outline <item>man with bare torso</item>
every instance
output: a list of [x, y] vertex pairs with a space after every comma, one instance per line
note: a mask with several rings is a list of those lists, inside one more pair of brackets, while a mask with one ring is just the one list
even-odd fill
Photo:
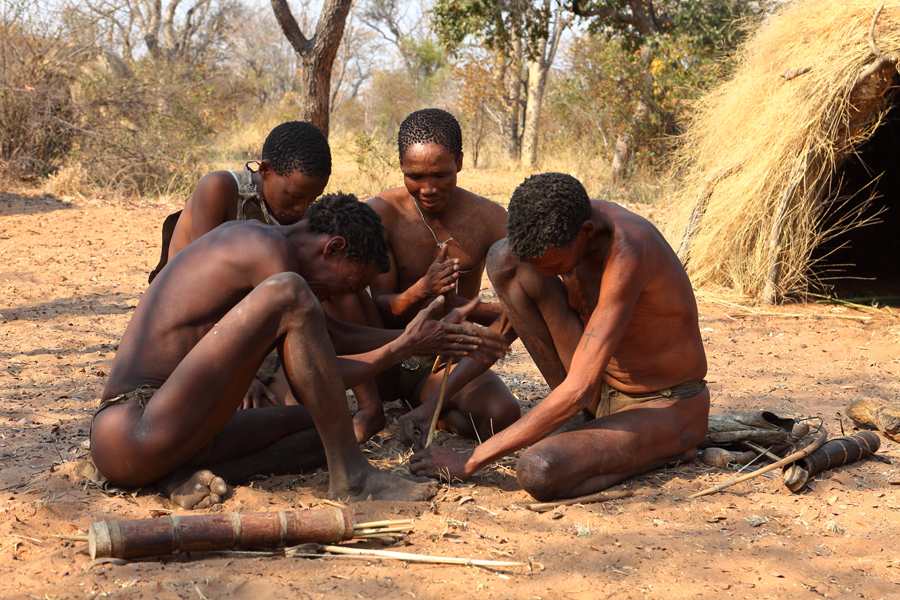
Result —
[[[461, 130], [455, 118], [444, 110], [424, 109], [410, 114], [401, 125], [398, 134], [399, 157], [405, 186], [382, 192], [367, 201], [382, 217], [391, 254], [390, 271], [378, 276], [371, 286], [372, 295], [386, 325], [390, 327], [405, 326], [421, 308], [437, 296], [448, 295], [453, 306], [478, 297], [487, 254], [491, 246], [505, 235], [506, 212], [501, 206], [457, 186], [457, 173], [462, 169], [463, 159]], [[519, 404], [499, 378], [482, 363], [478, 363], [481, 368], [468, 379], [467, 383], [444, 401], [445, 425], [467, 437], [485, 439], [507, 427], [521, 416]], [[397, 381], [398, 389], [391, 396], [404, 398], [418, 407], [400, 419], [401, 440], [417, 446], [427, 434], [438, 400], [438, 387], [443, 374], [441, 369], [432, 374], [435, 356], [416, 356], [400, 365]], [[503, 314], [498, 304], [481, 303], [469, 318], [485, 326], [493, 323]]]
[[[92, 460], [101, 474], [117, 485], [136, 487], [160, 480], [172, 499], [186, 508], [202, 508], [221, 501], [226, 481], [237, 483], [257, 473], [297, 473], [328, 461], [332, 497], [421, 500], [433, 494], [433, 486], [383, 473], [367, 463], [356, 441], [344, 395], [344, 387], [371, 377], [414, 352], [430, 351], [460, 354], [477, 351], [502, 355], [501, 345], [485, 351], [485, 340], [467, 324], [459, 324], [464, 311], [456, 311], [442, 323], [429, 318], [429, 310], [422, 311], [403, 334], [332, 321], [328, 326], [319, 302], [358, 292], [389, 266], [380, 217], [352, 195], [335, 194], [321, 198], [296, 225], [275, 227], [239, 222], [225, 224], [194, 242], [176, 256], [145, 292], [122, 338], [90, 432]], [[235, 412], [262, 360], [275, 348], [283, 363], [292, 391], [305, 404]], [[336, 351], [356, 356], [336, 357]]]
[[[275, 226], [293, 224], [301, 220], [311, 204], [323, 193], [333, 169], [329, 141], [315, 125], [302, 121], [289, 121], [276, 126], [265, 139], [257, 171], [251, 170], [248, 162], [243, 171], [224, 170], [211, 172], [203, 177], [181, 211], [169, 217], [163, 233], [163, 257], [151, 276], [150, 281], [161, 271], [165, 264], [190, 244], [225, 222], [252, 220]], [[354, 427], [358, 441], [364, 441], [383, 428], [384, 420], [381, 402], [375, 381], [365, 381], [353, 389], [360, 409], [354, 417]], [[323, 304], [327, 314], [336, 319], [360, 325], [384, 327], [368, 293], [364, 290]], [[290, 392], [282, 369], [278, 369], [273, 373], [266, 372], [264, 380], [254, 378], [242, 403], [243, 408], [297, 404]], [[177, 218], [168, 243], [167, 233], [172, 217]]]
[[[572, 177], [554, 172], [530, 177], [514, 191], [509, 207], [508, 238], [493, 246], [486, 267], [508, 318], [507, 341], [519, 335], [553, 392], [516, 423], [467, 454], [451, 452], [435, 444], [410, 458], [413, 474], [466, 478], [491, 462], [528, 446], [515, 468], [522, 487], [540, 501], [591, 494], [645, 472], [678, 461], [692, 460], [706, 433], [710, 398], [704, 380], [707, 364], [699, 329], [696, 303], [687, 274], [663, 236], [646, 220], [609, 201], [590, 201], [582, 185]], [[547, 437], [585, 408], [596, 418], [576, 428]]]

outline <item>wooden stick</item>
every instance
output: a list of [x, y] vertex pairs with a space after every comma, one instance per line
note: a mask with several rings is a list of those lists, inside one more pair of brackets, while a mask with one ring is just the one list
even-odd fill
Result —
[[743, 443], [759, 453], [766, 456], [771, 459], [775, 461], [781, 460], [781, 457], [762, 447], [750, 441], [745, 440]]
[[736, 484], [756, 477], [768, 472], [792, 463], [807, 456], [816, 450], [824, 444], [827, 438], [828, 434], [824, 427], [820, 427], [820, 434], [818, 438], [805, 448], [794, 453], [778, 461], [763, 467], [751, 473], [712, 487], [706, 489], [691, 495], [689, 498], [695, 498], [716, 493], [726, 488]]
[[[444, 402], [448, 380], [451, 368], [453, 364], [455, 357], [450, 357], [445, 367], [438, 400], [437, 406], [434, 413], [425, 445], [426, 448], [432, 443], [437, 424]], [[436, 359], [435, 365], [437, 365], [437, 361]]]
[[88, 542], [90, 536], [86, 535], [72, 535], [56, 534], [52, 534], [51, 537], [71, 541]]
[[511, 561], [497, 561], [449, 557], [443, 557], [387, 551], [363, 549], [357, 549], [339, 546], [323, 545], [320, 550], [331, 553], [374, 557], [440, 564], [454, 564], [471, 566], [498, 567], [527, 566], [527, 563]]
[[410, 530], [410, 527], [406, 526], [401, 526], [399, 527], [384, 528], [362, 529], [354, 529], [354, 537], [359, 537], [364, 535], [386, 533], [390, 533], [405, 532]]
[[431, 370], [431, 374], [435, 374], [443, 357], [442, 355], [438, 355], [435, 359], [434, 363]]
[[834, 314], [812, 313], [807, 314], [799, 313], [782, 313], [766, 311], [753, 311], [753, 312], [739, 313], [734, 313], [728, 316], [731, 318], [737, 317], [758, 316], [766, 316], [790, 318], [837, 318], [855, 320], [861, 320], [868, 321], [873, 317], [865, 316]]
[[377, 521], [362, 523], [354, 523], [354, 530], [361, 529], [368, 529], [380, 527], [387, 527], [403, 525], [408, 525], [414, 523], [413, 519], [404, 519], [400, 520], [391, 520]]
[[535, 503], [527, 505], [527, 509], [537, 512], [545, 512], [553, 509], [559, 506], [603, 502], [610, 500], [632, 497], [633, 491], [612, 491], [610, 492], [602, 492], [577, 498], [563, 500], [545, 503]]

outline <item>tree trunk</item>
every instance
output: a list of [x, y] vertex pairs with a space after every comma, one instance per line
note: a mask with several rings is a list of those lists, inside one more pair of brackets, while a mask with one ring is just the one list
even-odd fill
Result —
[[501, 122], [501, 149], [503, 159], [508, 162], [517, 162], [520, 154], [519, 121], [520, 104], [522, 83], [521, 70], [523, 48], [521, 41], [517, 37], [513, 44], [513, 51], [505, 70], [505, 92], [502, 102], [504, 110]]
[[611, 180], [613, 184], [618, 185], [627, 178], [629, 164], [631, 160], [640, 128], [647, 119], [650, 113], [650, 108], [647, 99], [652, 97], [654, 79], [651, 69], [652, 49], [648, 44], [644, 44], [640, 51], [640, 60], [643, 66], [639, 95], [630, 123], [617, 137], [614, 154], [610, 169]]
[[[537, 59], [527, 61], [528, 79], [527, 100], [522, 140], [521, 163], [523, 167], [534, 167], [537, 162], [537, 152], [539, 133], [539, 128], [543, 99], [549, 72], [555, 58], [562, 32], [568, 25], [569, 17], [561, 17], [557, 20], [549, 39], [542, 39], [539, 44]], [[550, 2], [546, 1], [544, 5], [545, 13], [549, 19]]]
[[291, 12], [286, 0], [271, 0], [274, 13], [286, 37], [300, 57], [302, 68], [300, 98], [300, 118], [308, 121], [319, 127], [327, 138], [329, 130], [329, 111], [332, 68], [343, 33], [345, 24], [350, 8], [351, 0], [325, 0], [317, 25], [315, 34], [310, 40], [305, 37]]

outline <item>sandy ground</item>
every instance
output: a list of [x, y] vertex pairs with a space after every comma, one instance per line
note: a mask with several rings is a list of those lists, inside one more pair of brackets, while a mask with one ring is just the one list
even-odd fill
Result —
[[[492, 569], [335, 558], [307, 559], [230, 554], [154, 558], [123, 565], [92, 565], [84, 543], [60, 540], [52, 534], [84, 535], [92, 520], [149, 518], [176, 508], [153, 494], [109, 497], [87, 486], [74, 470], [119, 339], [146, 284], [146, 274], [158, 258], [158, 227], [170, 207], [115, 204], [100, 200], [69, 203], [50, 197], [1, 193], [0, 204], [0, 598], [253, 598], [471, 598], [654, 598], [659, 597], [900, 598], [900, 562], [896, 552], [900, 481], [897, 463], [870, 460], [816, 476], [814, 489], [795, 496], [776, 479], [761, 477], [700, 500], [686, 499], [694, 491], [729, 478], [731, 474], [697, 462], [651, 473], [627, 483], [633, 498], [539, 514], [520, 508], [530, 500], [514, 479], [515, 460], [507, 459], [466, 484], [445, 487], [431, 503], [369, 502], [353, 506], [357, 521], [414, 517], [415, 531], [387, 544], [392, 549], [423, 554], [531, 562], [531, 568]], [[820, 416], [833, 436], [853, 427], [840, 413], [852, 399], [863, 396], [898, 397], [900, 390], [900, 322], [889, 315], [818, 306], [786, 306], [764, 314], [701, 302], [700, 317], [709, 357], [713, 412], [771, 410], [782, 416]], [[324, 506], [327, 472], [301, 477], [265, 477], [237, 490], [218, 511], [273, 511]], [[519, 343], [513, 354], [495, 367], [528, 409], [549, 391]], [[400, 409], [389, 410], [389, 427], [365, 448], [382, 468], [402, 469], [406, 452], [397, 442], [394, 420]], [[887, 461], [900, 457], [897, 445], [885, 440], [879, 454]], [[442, 432], [438, 439], [458, 448], [467, 443]], [[385, 548], [381, 541], [359, 546]]]

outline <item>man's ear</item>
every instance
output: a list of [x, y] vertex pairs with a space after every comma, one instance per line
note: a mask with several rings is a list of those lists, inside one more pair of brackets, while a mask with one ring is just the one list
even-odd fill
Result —
[[259, 164], [258, 168], [258, 172], [261, 178], [266, 179], [269, 173], [272, 169], [268, 159], [263, 159]]
[[463, 161], [464, 155], [462, 150], [456, 160], [457, 169], [457, 173], [461, 171], [463, 167]]
[[336, 236], [329, 239], [326, 243], [324, 250], [325, 258], [331, 258], [342, 256], [346, 249], [346, 240], [341, 236]]
[[595, 226], [592, 220], [586, 220], [582, 225], [579, 230], [579, 235], [584, 235], [586, 239], [592, 238], [596, 231]]

